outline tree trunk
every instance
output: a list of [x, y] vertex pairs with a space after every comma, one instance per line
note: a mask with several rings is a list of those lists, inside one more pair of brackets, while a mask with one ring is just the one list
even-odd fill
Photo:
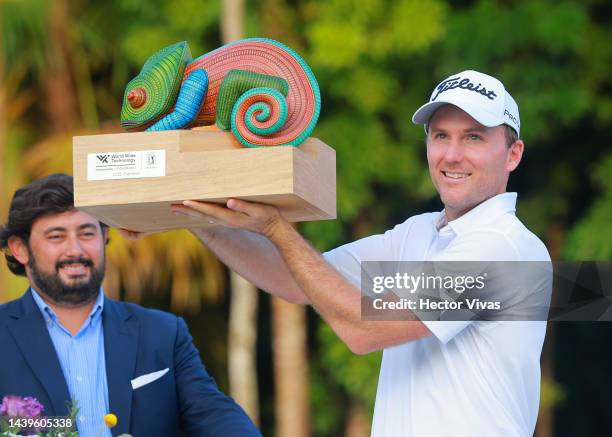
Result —
[[[228, 350], [228, 367], [231, 396], [243, 407], [255, 424], [259, 424], [259, 407], [256, 362], [257, 309], [258, 302], [257, 289], [251, 284], [235, 272], [231, 272], [230, 284], [231, 290]], [[222, 40], [224, 44], [243, 38], [244, 8], [244, 0], [222, 0], [221, 27]]]
[[67, 32], [69, 28], [69, 17], [68, 4], [66, 0], [54, 0], [52, 4], [48, 27], [48, 31], [51, 53], [47, 65], [47, 70], [42, 74], [41, 83], [43, 88], [45, 112], [50, 123], [50, 128], [52, 133], [68, 132], [79, 125], [79, 112], [76, 92], [69, 61], [70, 51], [70, 41]]
[[[311, 435], [310, 424], [309, 383], [307, 328], [306, 311], [304, 307], [288, 303], [274, 297], [271, 303], [275, 390], [276, 436], [281, 437], [307, 436]], [[281, 41], [295, 48], [299, 48], [300, 38], [296, 31], [295, 9], [284, 0], [265, 0], [260, 7], [261, 23], [266, 37]]]
[[278, 298], [272, 298], [271, 302], [275, 395], [276, 437], [305, 437], [310, 436], [310, 415], [308, 381], [308, 373], [309, 369], [307, 351], [306, 310], [304, 306], [293, 304]]
[[258, 292], [252, 284], [235, 272], [231, 272], [230, 284], [231, 290], [228, 349], [228, 374], [230, 386], [230, 394], [244, 409], [255, 424], [259, 424], [259, 410], [256, 357], [257, 322]]
[[[548, 322], [547, 327], [547, 332], [541, 358], [542, 384], [547, 384], [551, 386], [555, 384], [555, 358], [554, 354], [555, 344], [555, 330], [556, 324], [553, 322]], [[535, 437], [552, 437], [555, 435], [554, 424], [554, 415], [555, 405], [541, 405], [538, 416], [536, 429], [534, 433]], [[552, 260], [555, 261], [559, 259], [566, 233], [565, 229], [560, 225], [553, 225], [548, 232], [547, 245]]]
[[346, 429], [345, 432], [345, 437], [369, 437], [371, 425], [365, 408], [357, 401], [352, 400], [347, 415]]
[[222, 4], [221, 25], [221, 34], [223, 43], [226, 44], [233, 41], [244, 38], [244, 25], [245, 5], [244, 0], [223, 0]]

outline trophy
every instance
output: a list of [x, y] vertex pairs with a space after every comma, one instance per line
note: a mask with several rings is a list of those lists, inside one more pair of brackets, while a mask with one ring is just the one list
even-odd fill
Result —
[[275, 205], [289, 221], [323, 220], [336, 218], [335, 151], [320, 140], [310, 137], [319, 116], [321, 104], [319, 87], [311, 69], [295, 51], [277, 41], [261, 38], [250, 38], [228, 44], [192, 60], [187, 42], [176, 43], [159, 51], [148, 59], [137, 76], [127, 84], [122, 104], [121, 123], [128, 133], [79, 136], [73, 138], [73, 151], [75, 206], [111, 226], [142, 232], [210, 225], [189, 217], [172, 214], [170, 205], [187, 199], [223, 203], [230, 197]]

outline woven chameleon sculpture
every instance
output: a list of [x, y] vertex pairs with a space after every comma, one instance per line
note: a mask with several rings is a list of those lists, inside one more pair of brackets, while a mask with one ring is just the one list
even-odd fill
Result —
[[161, 50], [149, 58], [138, 75], [128, 83], [124, 96], [121, 115], [121, 126], [130, 131], [156, 131], [216, 124], [221, 130], [231, 130], [235, 136], [244, 146], [251, 147], [283, 145], [297, 146], [311, 134], [319, 117], [321, 101], [318, 84], [310, 68], [300, 56], [288, 47], [274, 40], [259, 38], [249, 38], [228, 44], [192, 60], [187, 42], [179, 42]]

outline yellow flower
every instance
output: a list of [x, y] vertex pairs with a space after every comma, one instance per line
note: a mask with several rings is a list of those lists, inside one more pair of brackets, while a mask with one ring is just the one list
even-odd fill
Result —
[[112, 428], [117, 425], [117, 416], [111, 413], [104, 416], [104, 423], [110, 428]]

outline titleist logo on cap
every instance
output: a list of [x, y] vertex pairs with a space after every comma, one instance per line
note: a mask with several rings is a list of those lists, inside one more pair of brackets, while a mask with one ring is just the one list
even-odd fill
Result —
[[457, 88], [465, 89], [471, 91], [478, 93], [490, 99], [490, 100], [494, 100], [498, 95], [493, 91], [488, 90], [479, 83], [477, 85], [471, 82], [469, 78], [463, 78], [463, 79], [459, 76], [448, 79], [440, 83], [436, 88], [437, 92], [430, 100], [433, 101], [442, 93], [449, 90]]

